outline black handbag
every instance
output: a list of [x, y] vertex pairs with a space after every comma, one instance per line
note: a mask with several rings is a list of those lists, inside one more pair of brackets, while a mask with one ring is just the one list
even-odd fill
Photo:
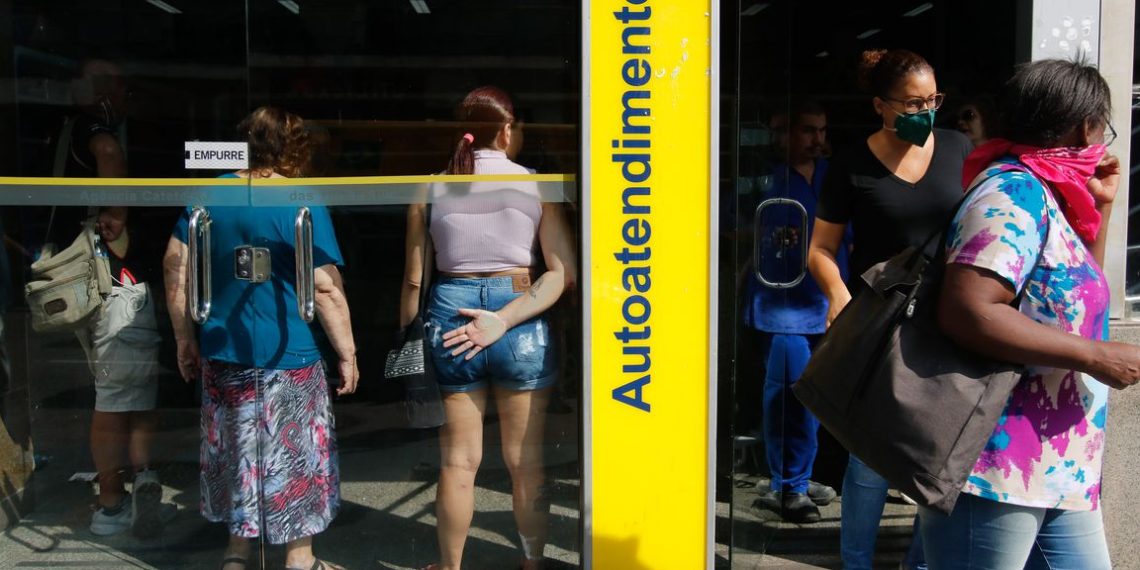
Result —
[[[998, 421], [1010, 393], [1022, 377], [1024, 366], [995, 361], [961, 347], [941, 332], [935, 315], [945, 263], [945, 225], [919, 248], [912, 247], [866, 271], [852, 301], [839, 314], [817, 346], [801, 378], [792, 386], [796, 396], [846, 449], [917, 503], [949, 514]], [[929, 252], [931, 243], [938, 243], [937, 252]], [[1020, 303], [1023, 290], [1014, 302]]]
[[399, 331], [397, 338], [397, 348], [390, 350], [387, 356], [384, 373], [386, 379], [398, 379], [403, 383], [408, 426], [415, 428], [434, 428], [443, 425], [446, 419], [439, 387], [426, 342], [424, 317], [432, 273], [430, 265], [431, 257], [428, 252], [431, 246], [429, 222], [430, 206], [425, 208], [424, 239], [422, 251], [423, 261], [417, 314], [409, 324]]

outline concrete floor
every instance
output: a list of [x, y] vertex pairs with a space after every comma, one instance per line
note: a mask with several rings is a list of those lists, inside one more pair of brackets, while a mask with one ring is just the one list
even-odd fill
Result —
[[[128, 535], [96, 537], [88, 531], [95, 488], [87, 483], [66, 481], [76, 471], [90, 470], [84, 439], [60, 438], [58, 447], [40, 447], [41, 452], [53, 451], [50, 462], [35, 475], [36, 509], [19, 524], [0, 535], [0, 568], [44, 568], [53, 567], [186, 569], [215, 567], [227, 536], [222, 525], [207, 523], [198, 513], [196, 410], [173, 410], [165, 414], [157, 448], [165, 451], [160, 472], [165, 488], [164, 501], [177, 505], [179, 513], [159, 539], [141, 540]], [[436, 546], [433, 507], [437, 464], [435, 440], [399, 430], [372, 431], [396, 410], [361, 403], [339, 406], [343, 508], [330, 529], [315, 539], [318, 555], [349, 568], [413, 569], [434, 560]], [[727, 502], [717, 503], [718, 537], [732, 536], [732, 553], [727, 544], [717, 544], [718, 568], [839, 568], [838, 547], [839, 500], [822, 509], [823, 521], [801, 526], [782, 522], [775, 513], [753, 506], [756, 483], [766, 486], [766, 479], [741, 474], [735, 478], [734, 508]], [[500, 570], [519, 557], [510, 503], [509, 482], [494, 443], [494, 418], [489, 421], [485, 462], [479, 476], [475, 519], [466, 551], [466, 568]], [[551, 496], [551, 538], [546, 550], [552, 569], [579, 567], [579, 479], [576, 465], [577, 447], [568, 440], [547, 449]], [[876, 568], [896, 568], [908, 544], [914, 508], [892, 499], [884, 516]], [[47, 445], [46, 426], [82, 426], [83, 413], [76, 411], [52, 421], [44, 421], [40, 441]], [[283, 568], [282, 548], [267, 546], [265, 568]], [[575, 429], [576, 414], [552, 415], [551, 425]]]
[[[42, 335], [25, 333], [26, 343], [17, 343], [16, 390], [26, 389], [34, 453], [41, 458], [28, 489], [34, 506], [17, 524], [0, 534], [0, 568], [216, 568], [228, 536], [224, 525], [206, 522], [198, 512], [199, 415], [193, 392], [167, 369], [160, 380], [160, 422], [152, 457], [164, 487], [164, 501], [176, 505], [179, 512], [159, 538], [143, 541], [127, 534], [98, 538], [88, 530], [96, 492], [92, 483], [69, 481], [74, 473], [94, 471], [87, 442], [94, 395], [83, 355], [71, 335]], [[418, 568], [437, 559], [434, 508], [439, 451], [434, 431], [403, 429], [403, 404], [369, 396], [365, 393], [335, 403], [341, 474], [342, 509], [330, 528], [314, 539], [317, 555], [348, 568]], [[499, 451], [497, 418], [491, 406], [486, 423], [483, 463], [477, 481], [476, 512], [465, 554], [465, 568], [498, 570], [521, 558], [511, 507], [510, 482]], [[551, 503], [550, 536], [545, 553], [554, 569], [579, 566], [579, 529], [578, 414], [568, 407], [549, 415], [545, 454]], [[283, 547], [270, 545], [265, 548], [265, 568], [283, 568]], [[372, 396], [385, 393], [372, 384]]]
[[[0, 568], [143, 568], [176, 569], [216, 568], [227, 539], [225, 526], [206, 522], [198, 512], [198, 410], [192, 402], [193, 390], [166, 372], [160, 393], [161, 424], [154, 447], [154, 459], [164, 486], [164, 501], [176, 505], [179, 512], [160, 537], [143, 541], [128, 534], [97, 538], [88, 529], [96, 491], [90, 483], [68, 481], [75, 472], [93, 471], [87, 439], [93, 396], [86, 365], [73, 340], [65, 335], [37, 335], [24, 346], [27, 397], [31, 405], [31, 438], [41, 459], [31, 485], [34, 508], [17, 524], [0, 534]], [[342, 510], [330, 528], [315, 539], [317, 555], [348, 568], [413, 569], [436, 560], [434, 501], [439, 449], [433, 432], [401, 429], [403, 405], [361, 395], [335, 404], [342, 476]], [[733, 492], [717, 504], [716, 568], [838, 568], [838, 501], [823, 509], [823, 522], [802, 526], [783, 523], [775, 513], [753, 507], [756, 483], [767, 484], [758, 476], [742, 474], [732, 479]], [[545, 453], [551, 501], [550, 538], [545, 553], [553, 570], [580, 566], [580, 492], [578, 416], [572, 403], [549, 415]], [[494, 570], [511, 569], [521, 556], [511, 508], [509, 479], [500, 458], [497, 418], [491, 409], [487, 418], [483, 463], [477, 480], [476, 512], [465, 554], [465, 568]], [[914, 509], [900, 502], [891, 502], [884, 517], [876, 567], [896, 568], [909, 542]], [[283, 568], [283, 547], [265, 547], [264, 568]]]
[[[197, 421], [196, 410], [167, 410], [155, 449], [166, 502], [176, 505], [179, 513], [159, 538], [143, 541], [127, 534], [98, 538], [88, 531], [95, 491], [90, 483], [67, 481], [75, 471], [91, 471], [82, 427], [87, 414], [77, 410], [63, 413], [41, 409], [36, 433], [37, 451], [51, 458], [34, 476], [35, 509], [0, 537], [0, 568], [72, 567], [109, 568], [207, 568], [216, 566], [226, 540], [225, 526], [206, 522], [198, 513]], [[342, 509], [331, 527], [315, 539], [317, 555], [349, 568], [417, 568], [436, 559], [434, 500], [439, 452], [435, 441], [404, 430], [375, 430], [386, 416], [400, 412], [391, 405], [345, 404], [337, 408], [341, 447]], [[499, 457], [495, 419], [489, 420], [485, 460], [479, 475], [475, 519], [464, 558], [471, 569], [502, 569], [502, 561], [520, 558], [511, 507], [509, 479]], [[552, 500], [549, 543], [545, 552], [555, 569], [578, 566], [579, 492], [576, 445], [557, 443], [547, 448], [549, 486]], [[282, 547], [267, 546], [266, 567], [283, 567]], [[576, 434], [576, 414], [551, 415], [552, 429], [569, 422]]]
[[[843, 567], [839, 555], [839, 525], [842, 496], [821, 509], [822, 520], [814, 524], [801, 525], [784, 522], [777, 513], [754, 505], [757, 496], [756, 485], [767, 489], [767, 478], [750, 475], [734, 476], [734, 510], [726, 503], [717, 503], [718, 536], [732, 535], [731, 567], [725, 562], [725, 566], [734, 570], [771, 569], [807, 569], [818, 568], [837, 569]], [[911, 542], [915, 508], [903, 502], [896, 492], [891, 491], [881, 520], [874, 568], [897, 569]], [[723, 544], [717, 544], [718, 558], [727, 559], [729, 547]]]

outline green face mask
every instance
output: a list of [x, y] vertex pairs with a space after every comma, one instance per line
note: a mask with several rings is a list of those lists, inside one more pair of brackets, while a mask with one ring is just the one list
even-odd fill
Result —
[[892, 110], [897, 115], [893, 129], [901, 139], [918, 146], [924, 146], [932, 131], [935, 117], [935, 110], [931, 109], [912, 114], [902, 114]]

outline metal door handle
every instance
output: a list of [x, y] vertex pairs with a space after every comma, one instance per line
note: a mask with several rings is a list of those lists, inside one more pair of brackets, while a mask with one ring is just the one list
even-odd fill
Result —
[[[805, 207], [798, 201], [786, 198], [771, 198], [761, 202], [755, 211], [754, 222], [753, 264], [755, 276], [762, 285], [775, 289], [788, 289], [799, 285], [807, 275], [807, 262], [809, 243], [807, 238], [808, 234], [808, 215]], [[763, 235], [762, 213], [765, 208], [778, 205], [793, 206], [799, 211], [801, 218], [801, 232], [799, 238], [801, 249], [800, 272], [792, 281], [782, 282], [776, 282], [768, 281], [763, 275], [761, 269], [761, 246]]]
[[302, 319], [306, 322], [311, 322], [315, 315], [315, 279], [313, 261], [313, 234], [311, 210], [307, 207], [300, 207], [298, 211], [295, 222], [295, 252], [297, 304], [298, 311]]
[[188, 227], [189, 271], [189, 301], [191, 308], [191, 316], [196, 323], [203, 324], [209, 316], [212, 304], [212, 286], [210, 228], [210, 218], [209, 213], [205, 208], [195, 207], [190, 215]]

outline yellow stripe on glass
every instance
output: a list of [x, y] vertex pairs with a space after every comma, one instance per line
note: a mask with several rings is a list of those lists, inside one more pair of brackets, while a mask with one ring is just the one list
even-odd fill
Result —
[[450, 175], [242, 179], [236, 178], [88, 178], [0, 177], [0, 205], [177, 206], [319, 206], [400, 205], [434, 199], [427, 190], [428, 185], [454, 185], [455, 191], [466, 191], [466, 187], [474, 183], [526, 183], [528, 191], [535, 191], [543, 202], [573, 202], [577, 196], [576, 176], [569, 174], [528, 174], [524, 175]]
[[588, 249], [590, 385], [587, 415], [589, 557], [594, 569], [701, 569], [707, 565], [710, 483], [708, 479], [709, 429], [710, 173], [711, 5], [707, 2], [609, 0], [589, 2], [586, 79], [588, 148]]

